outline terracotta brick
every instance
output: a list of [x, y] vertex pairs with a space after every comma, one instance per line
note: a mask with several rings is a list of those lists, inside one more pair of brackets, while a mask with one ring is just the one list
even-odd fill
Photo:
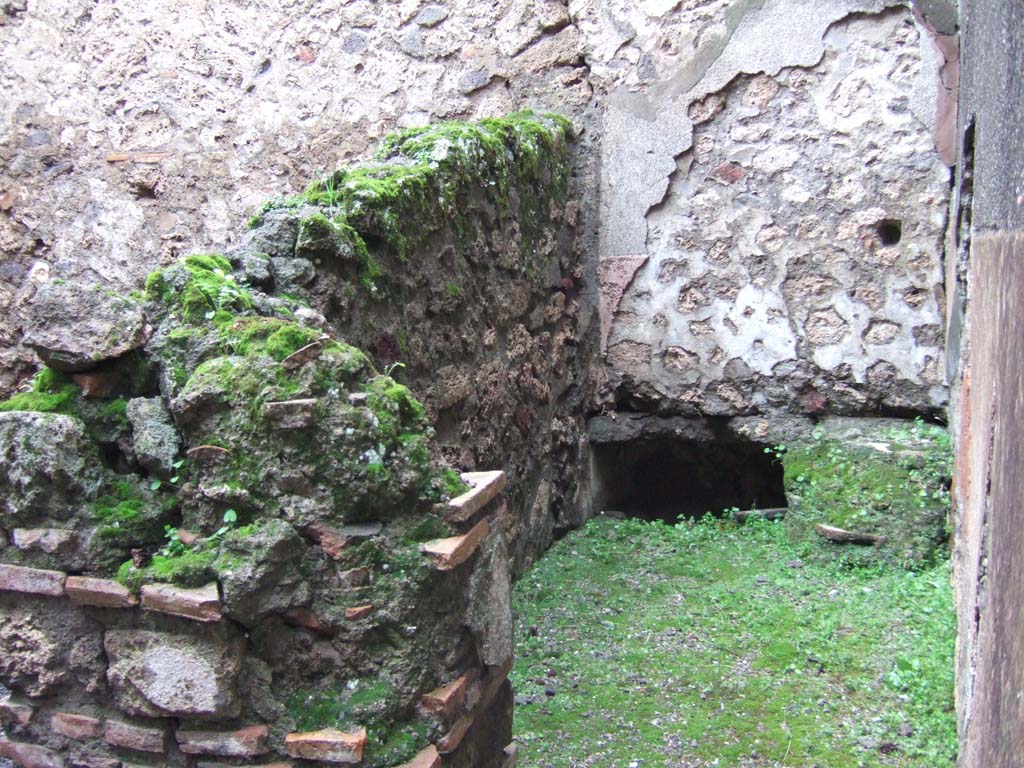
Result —
[[221, 620], [221, 606], [217, 584], [212, 583], [198, 589], [186, 589], [163, 584], [149, 584], [142, 587], [141, 592], [142, 608], [204, 622], [215, 622]]
[[474, 552], [484, 538], [488, 535], [490, 528], [487, 519], [483, 519], [464, 535], [434, 540], [421, 545], [421, 551], [433, 559], [435, 568], [443, 571], [452, 570], [467, 560]]
[[67, 576], [62, 572], [37, 569], [4, 564], [0, 564], [0, 591], [10, 591], [49, 596], [60, 596], [64, 594], [64, 584]]
[[442, 760], [436, 746], [430, 745], [417, 754], [412, 760], [397, 768], [441, 768]]
[[7, 758], [22, 768], [65, 768], [65, 762], [59, 754], [53, 751], [37, 745], [8, 741], [0, 736], [0, 758]]
[[58, 712], [51, 715], [50, 724], [50, 729], [60, 735], [77, 740], [86, 740], [100, 737], [103, 731], [101, 719], [73, 713]]
[[13, 702], [9, 697], [0, 700], [0, 722], [22, 725], [28, 724], [34, 712], [34, 708], [27, 704]]
[[453, 752], [460, 745], [468, 730], [473, 720], [472, 716], [467, 714], [458, 719], [446, 735], [439, 740], [437, 744], [438, 751], [442, 754], [447, 754]]
[[374, 610], [374, 606], [371, 604], [345, 608], [345, 618], [348, 620], [357, 620], [369, 615]]
[[449, 717], [461, 706], [464, 701], [471, 678], [470, 674], [465, 674], [455, 680], [424, 695], [420, 700], [425, 710], [433, 714], [444, 717]]
[[355, 733], [347, 733], [334, 729], [326, 729], [318, 731], [286, 734], [285, 743], [285, 750], [289, 756], [302, 759], [317, 760], [330, 763], [357, 764], [361, 762], [367, 741], [366, 730], [362, 729]]
[[259, 724], [232, 731], [198, 731], [178, 730], [176, 737], [181, 751], [186, 754], [215, 755], [225, 757], [254, 757], [269, 752], [266, 742], [269, 733], [268, 726]]
[[380, 523], [368, 523], [344, 526], [340, 529], [333, 528], [322, 523], [314, 523], [305, 530], [310, 537], [319, 544], [326, 554], [335, 559], [339, 559], [343, 551], [357, 539], [370, 538], [380, 533], [384, 526]]
[[75, 548], [77, 541], [77, 534], [71, 530], [46, 528], [38, 529], [30, 529], [16, 528], [12, 530], [12, 542], [17, 549], [41, 551], [50, 554], [70, 551]]
[[199, 465], [211, 465], [225, 462], [231, 457], [231, 451], [223, 447], [212, 445], [200, 445], [192, 448], [188, 450], [186, 455], [188, 459]]
[[139, 726], [119, 721], [107, 721], [104, 733], [104, 739], [110, 745], [136, 751], [156, 753], [163, 753], [165, 749], [166, 732], [164, 728]]
[[465, 522], [492, 500], [504, 489], [507, 483], [507, 477], [504, 471], [491, 471], [487, 472], [466, 472], [461, 475], [462, 480], [472, 486], [470, 490], [449, 501], [445, 515], [446, 519], [452, 522]]
[[65, 588], [68, 597], [77, 604], [101, 607], [122, 608], [128, 608], [138, 605], [138, 600], [128, 589], [118, 582], [113, 580], [78, 576], [69, 576], [66, 581]]

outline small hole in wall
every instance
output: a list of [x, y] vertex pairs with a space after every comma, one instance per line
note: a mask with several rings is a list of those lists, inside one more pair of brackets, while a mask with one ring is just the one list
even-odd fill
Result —
[[885, 219], [876, 223], [876, 232], [882, 245], [891, 246], [899, 244], [902, 238], [902, 221], [894, 219]]

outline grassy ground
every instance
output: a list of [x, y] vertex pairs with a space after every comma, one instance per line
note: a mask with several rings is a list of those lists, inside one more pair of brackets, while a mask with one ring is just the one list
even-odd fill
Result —
[[792, 542], [782, 524], [760, 523], [740, 527], [708, 517], [702, 522], [675, 526], [600, 518], [560, 541], [515, 587], [517, 661], [512, 676], [517, 696], [515, 729], [524, 768], [701, 768], [708, 766], [831, 768], [887, 766], [938, 768], [955, 765], [956, 741], [953, 701], [954, 629], [948, 559], [917, 573], [893, 567], [849, 567], [814, 556], [813, 542]]

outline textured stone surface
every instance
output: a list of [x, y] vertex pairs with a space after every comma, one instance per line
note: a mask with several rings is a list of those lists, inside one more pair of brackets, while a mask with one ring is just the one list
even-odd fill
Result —
[[[90, 695], [102, 694], [104, 690], [104, 663], [101, 626], [85, 617], [82, 611], [69, 603], [48, 597], [33, 598], [19, 593], [0, 593], [0, 680], [16, 693], [34, 697], [57, 695], [64, 690], [82, 691]], [[64, 605], [63, 609], [53, 610], [58, 605]]]
[[241, 664], [239, 644], [216, 636], [167, 634], [140, 630], [110, 630], [105, 634], [104, 645], [110, 664], [107, 673], [114, 701], [120, 710], [133, 715], [162, 716], [173, 715], [206, 719], [228, 718], [238, 715], [240, 704], [237, 691], [237, 680]]
[[16, 548], [24, 550], [37, 550], [49, 554], [66, 553], [74, 549], [77, 544], [77, 535], [72, 531], [61, 529], [22, 529], [16, 528], [11, 531], [12, 542]]
[[63, 521], [71, 516], [80, 500], [92, 498], [99, 487], [101, 475], [99, 453], [88, 439], [82, 422], [68, 416], [34, 413], [6, 412], [0, 414], [0, 495], [0, 517], [7, 526], [33, 522], [44, 516]]
[[466, 623], [477, 639], [479, 659], [487, 666], [502, 667], [511, 663], [513, 650], [513, 618], [512, 614], [510, 572], [507, 548], [504, 537], [499, 534], [492, 534], [483, 542], [468, 588], [469, 601]]
[[69, 372], [87, 370], [106, 360], [118, 357], [143, 345], [147, 338], [145, 316], [138, 302], [113, 293], [75, 283], [55, 281], [45, 284], [35, 294], [30, 306], [29, 321], [25, 331], [24, 343], [34, 349], [44, 363], [57, 370]]
[[165, 480], [175, 474], [174, 464], [181, 449], [181, 440], [172, 422], [170, 413], [161, 398], [134, 398], [127, 402], [126, 415], [132, 428], [133, 449], [140, 464], [151, 473]]

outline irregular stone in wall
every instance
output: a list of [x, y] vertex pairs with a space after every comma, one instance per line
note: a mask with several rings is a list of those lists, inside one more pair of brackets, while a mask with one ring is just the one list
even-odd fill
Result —
[[42, 516], [60, 520], [68, 519], [82, 504], [95, 496], [101, 481], [101, 461], [96, 448], [77, 419], [63, 415], [21, 412], [0, 412], [0, 444], [5, 448], [0, 454], [0, 518], [8, 525], [33, 522]]
[[151, 473], [165, 480], [169, 479], [175, 472], [173, 465], [181, 448], [181, 440], [172, 422], [170, 413], [162, 398], [135, 398], [127, 402], [126, 415], [131, 425], [134, 451], [141, 465]]
[[32, 697], [40, 697], [58, 693], [62, 686], [76, 686], [89, 694], [102, 692], [104, 687], [104, 661], [100, 626], [86, 617], [81, 610], [67, 603], [61, 603], [61, 610], [54, 610], [57, 603], [50, 597], [30, 598], [23, 594], [0, 594], [0, 679], [11, 689]]
[[312, 398], [288, 401], [272, 402], [265, 403], [262, 410], [263, 416], [274, 429], [285, 431], [306, 429], [314, 424], [317, 399]]
[[66, 553], [76, 548], [77, 537], [74, 531], [62, 529], [24, 529], [14, 528], [11, 533], [14, 546], [23, 550], [37, 550], [49, 554]]
[[499, 667], [511, 662], [513, 646], [513, 621], [512, 617], [510, 569], [505, 539], [500, 534], [490, 536], [482, 545], [468, 588], [469, 603], [466, 614], [466, 623], [477, 639], [479, 658], [488, 666]]
[[116, 707], [129, 714], [151, 716], [175, 716], [211, 719], [235, 717], [241, 707], [236, 688], [244, 643], [213, 633], [190, 635], [169, 634], [142, 630], [109, 630], [105, 635], [104, 646], [110, 662], [107, 675]]
[[[219, 573], [223, 597], [223, 614], [248, 626], [255, 626], [261, 616], [271, 613], [281, 613], [308, 602], [310, 595], [309, 586], [303, 581], [298, 565], [307, 547], [301, 538], [288, 524], [278, 520], [268, 520], [243, 539], [228, 536], [223, 543], [223, 552], [237, 557], [238, 564]], [[254, 552], [261, 553], [259, 558], [250, 556]]]
[[149, 333], [141, 304], [125, 296], [74, 283], [53, 281], [44, 285], [36, 292], [31, 304], [24, 343], [33, 348], [45, 363], [56, 370], [70, 372], [87, 370], [106, 360], [118, 357], [145, 344]]

